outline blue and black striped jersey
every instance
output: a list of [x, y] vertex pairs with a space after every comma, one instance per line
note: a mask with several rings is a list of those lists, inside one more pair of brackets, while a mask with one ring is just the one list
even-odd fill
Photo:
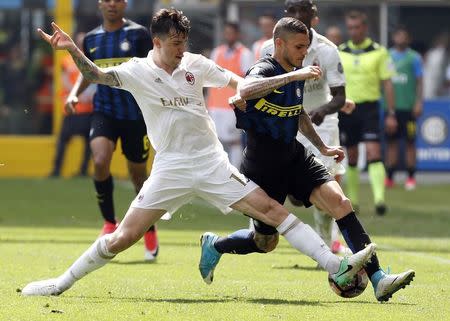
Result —
[[[268, 137], [273, 140], [290, 144], [295, 141], [298, 129], [298, 119], [303, 107], [303, 95], [304, 81], [297, 81], [288, 83], [262, 98], [247, 101], [247, 108], [245, 112], [235, 109], [237, 120], [237, 127], [249, 131]], [[286, 73], [282, 66], [273, 57], [264, 57], [256, 62], [248, 71], [246, 77], [271, 77]]]
[[[126, 20], [123, 26], [119, 29], [113, 32], [106, 32], [101, 25], [88, 33], [84, 39], [83, 48], [85, 55], [98, 66], [103, 68], [118, 65], [129, 60], [131, 57], [146, 57], [148, 53], [152, 48], [152, 40], [148, 29], [130, 20]], [[94, 98], [94, 111], [103, 113], [113, 118], [123, 120], [135, 120], [142, 119], [142, 114], [135, 100], [131, 94], [124, 90], [112, 88], [104, 85], [98, 85]]]

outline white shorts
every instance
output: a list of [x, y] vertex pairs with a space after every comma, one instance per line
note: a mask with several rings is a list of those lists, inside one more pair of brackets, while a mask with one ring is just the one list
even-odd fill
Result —
[[242, 133], [241, 129], [236, 128], [236, 117], [233, 109], [229, 108], [209, 108], [208, 111], [211, 117], [214, 122], [219, 140], [224, 143], [234, 142], [236, 141], [240, 142]]
[[151, 174], [136, 197], [131, 204], [131, 207], [150, 209], [159, 209], [166, 210], [169, 214], [164, 216], [164, 219], [169, 219], [173, 213], [183, 205], [187, 203], [197, 196], [207, 201], [218, 208], [225, 214], [229, 213], [231, 210], [230, 206], [243, 198], [258, 187], [254, 182], [248, 179], [243, 175], [233, 166], [229, 162], [225, 154], [218, 153], [218, 157], [200, 158], [184, 160], [172, 160], [168, 161], [156, 157], [153, 166]]
[[[304, 136], [300, 132], [297, 135], [297, 140], [314, 154], [319, 161], [326, 167], [332, 176], [345, 174], [345, 168], [342, 163], [336, 163], [333, 157], [323, 156], [315, 146]], [[326, 117], [324, 121], [320, 126], [313, 125], [316, 131], [324, 143], [328, 146], [340, 146], [339, 133], [339, 129], [337, 124], [333, 121], [327, 121]]]

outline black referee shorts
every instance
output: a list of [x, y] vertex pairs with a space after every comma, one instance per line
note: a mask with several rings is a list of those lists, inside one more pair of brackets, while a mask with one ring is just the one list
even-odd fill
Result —
[[380, 118], [379, 103], [377, 102], [367, 102], [356, 104], [355, 110], [349, 115], [339, 111], [339, 127], [341, 144], [346, 147], [358, 145], [358, 143], [368, 141], [379, 142], [381, 137], [380, 124]]

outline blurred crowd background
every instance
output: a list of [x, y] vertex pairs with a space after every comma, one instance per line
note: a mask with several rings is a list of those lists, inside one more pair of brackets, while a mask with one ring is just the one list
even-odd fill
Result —
[[[0, 163], [3, 168], [0, 174], [10, 176], [59, 174], [66, 144], [72, 134], [60, 130], [63, 120], [63, 102], [74, 81], [70, 82], [70, 60], [54, 54], [49, 46], [40, 39], [36, 31], [37, 26], [50, 31], [50, 23], [54, 20], [72, 29], [65, 29], [75, 37], [83, 34], [100, 25], [102, 21], [97, 0], [0, 0], [0, 146], [3, 151]], [[450, 10], [450, 0], [379, 0], [361, 1], [339, 0], [316, 0], [319, 16], [314, 26], [319, 33], [326, 35], [337, 44], [348, 40], [344, 16], [351, 10], [359, 10], [367, 14], [369, 19], [369, 37], [387, 47], [391, 47], [393, 31], [400, 25], [411, 31], [411, 48], [419, 53], [423, 61], [424, 113], [418, 123], [418, 170], [450, 170]], [[251, 53], [242, 56], [241, 67], [242, 73], [258, 58], [254, 51], [271, 34], [272, 22], [284, 16], [284, 0], [254, 0], [128, 0], [126, 17], [148, 27], [153, 13], [160, 8], [173, 6], [184, 11], [192, 23], [188, 50], [210, 57], [216, 54], [220, 45], [234, 40]], [[80, 172], [85, 176], [90, 150], [86, 147], [79, 155], [84, 155]], [[221, 139], [232, 160], [234, 145], [229, 146]], [[358, 167], [364, 167], [364, 159], [360, 159]], [[34, 166], [28, 166], [30, 156]], [[53, 171], [49, 168], [54, 157]], [[341, 35], [334, 40], [333, 34]], [[240, 150], [236, 150], [236, 155], [241, 155]], [[90, 92], [92, 98], [95, 86]], [[61, 134], [56, 145], [57, 135]]]
[[[49, 47], [40, 40], [35, 30], [39, 26], [44, 26], [48, 31], [50, 22], [54, 19], [54, 10], [57, 0], [0, 0], [0, 134], [18, 134], [22, 135], [49, 134], [53, 133], [53, 55]], [[411, 47], [422, 55], [424, 62], [424, 95], [426, 100], [440, 97], [450, 99], [450, 1], [333, 1], [316, 1], [320, 16], [320, 22], [315, 28], [324, 35], [328, 27], [334, 26], [342, 30], [343, 40], [347, 39], [344, 22], [345, 13], [353, 9], [359, 9], [369, 14], [370, 36], [375, 40], [386, 46], [390, 46], [390, 33], [399, 23], [405, 26], [412, 32], [413, 38]], [[161, 7], [172, 5], [183, 10], [191, 20], [193, 28], [190, 38], [190, 51], [208, 55], [213, 48], [222, 42], [222, 31], [225, 21], [235, 21], [239, 23], [242, 43], [249, 48], [263, 35], [257, 19], [262, 15], [270, 13], [277, 18], [283, 17], [283, 1], [181, 0], [166, 1], [148, 0], [129, 0], [127, 17], [148, 27], [153, 12]], [[96, 0], [72, 0], [74, 32], [87, 32], [100, 24]]]

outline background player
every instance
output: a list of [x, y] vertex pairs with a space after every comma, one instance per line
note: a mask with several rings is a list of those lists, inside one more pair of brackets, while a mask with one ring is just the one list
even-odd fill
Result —
[[383, 84], [387, 107], [386, 128], [388, 132], [394, 131], [397, 125], [394, 108], [394, 96], [391, 78], [395, 70], [387, 50], [367, 36], [368, 30], [367, 17], [364, 13], [357, 11], [351, 11], [346, 16], [346, 26], [351, 39], [339, 46], [340, 54], [347, 83], [346, 87], [347, 97], [353, 100], [356, 104], [355, 111], [350, 115], [340, 112], [339, 117], [339, 126], [342, 144], [347, 148], [348, 160], [348, 168], [346, 174], [347, 193], [356, 209], [359, 204], [359, 171], [357, 167], [358, 153], [358, 145], [361, 141], [365, 143], [369, 177], [375, 205], [375, 210], [378, 215], [384, 215], [386, 211], [384, 182], [385, 178], [385, 169], [382, 160], [380, 141], [381, 133], [379, 118], [379, 101], [381, 97], [381, 84]]
[[[147, 177], [147, 169], [146, 165], [149, 155], [150, 147], [142, 114], [133, 97], [129, 92], [99, 84], [94, 97], [94, 111], [90, 134], [90, 144], [92, 152], [94, 165], [94, 183], [97, 194], [98, 205], [105, 221], [101, 234], [107, 234], [113, 232], [118, 224], [116, 219], [113, 198], [114, 184], [110, 169], [112, 158], [118, 140], [120, 137], [122, 150], [126, 159], [131, 180], [137, 194]], [[132, 57], [145, 57], [152, 46], [150, 34], [146, 28], [130, 20], [123, 18], [127, 5], [127, 0], [99, 0], [98, 6], [103, 18], [103, 24], [88, 33], [85, 38], [83, 48], [85, 55], [100, 67], [108, 67], [118, 65], [128, 60]], [[144, 258], [150, 261], [154, 260], [158, 252], [158, 245], [155, 227], [151, 227], [144, 237], [145, 250]], [[74, 106], [78, 100], [78, 96], [90, 84], [82, 75], [67, 99], [66, 106], [67, 110], [74, 110]]]
[[392, 79], [395, 96], [395, 109], [398, 126], [395, 132], [386, 132], [386, 140], [387, 144], [386, 159], [387, 178], [385, 183], [386, 187], [394, 187], [394, 172], [398, 164], [399, 146], [399, 139], [404, 139], [406, 143], [406, 166], [408, 177], [405, 183], [405, 189], [412, 190], [416, 187], [415, 173], [416, 167], [416, 148], [415, 144], [416, 134], [416, 119], [422, 114], [423, 106], [423, 87], [422, 82], [423, 72], [422, 61], [419, 53], [409, 48], [410, 40], [410, 35], [405, 28], [400, 27], [395, 30], [392, 38], [394, 45], [389, 51], [395, 65], [396, 73]]

